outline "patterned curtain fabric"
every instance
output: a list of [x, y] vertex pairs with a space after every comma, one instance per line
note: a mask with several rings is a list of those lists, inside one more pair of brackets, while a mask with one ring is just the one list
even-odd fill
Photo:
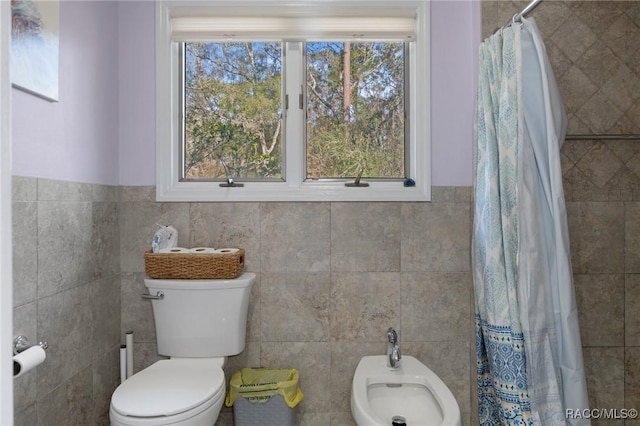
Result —
[[483, 42], [480, 48], [476, 132], [475, 213], [472, 250], [474, 282], [476, 298], [476, 333], [479, 415], [480, 425], [532, 425], [529, 397], [527, 391], [527, 378], [524, 340], [520, 324], [517, 294], [518, 230], [517, 199], [517, 179], [519, 119], [519, 97], [517, 67], [520, 52], [514, 48], [519, 44], [520, 26], [512, 26], [500, 31]]
[[566, 129], [566, 113], [535, 21], [523, 19], [522, 23], [501, 30], [484, 41], [480, 48], [479, 80], [476, 123], [475, 211], [472, 250], [473, 273], [476, 301], [476, 334], [479, 419], [481, 425], [590, 425], [589, 419], [567, 418], [567, 412], [588, 409], [588, 404], [576, 305], [572, 279], [569, 244], [559, 151]]

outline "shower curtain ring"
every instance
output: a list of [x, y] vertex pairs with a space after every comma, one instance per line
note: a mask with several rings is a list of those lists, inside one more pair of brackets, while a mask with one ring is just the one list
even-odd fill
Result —
[[513, 15], [512, 20], [512, 24], [515, 24], [521, 22], [521, 17], [522, 17], [520, 13], [517, 13]]

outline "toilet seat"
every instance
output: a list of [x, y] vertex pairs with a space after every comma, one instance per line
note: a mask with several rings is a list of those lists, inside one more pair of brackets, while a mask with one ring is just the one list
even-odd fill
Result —
[[111, 409], [116, 413], [122, 416], [138, 418], [146, 418], [164, 416], [175, 416], [196, 409], [203, 404], [210, 405], [224, 398], [225, 390], [225, 384], [224, 373], [219, 359], [213, 358], [174, 358], [167, 360], [161, 360], [129, 378], [117, 388], [112, 396]]

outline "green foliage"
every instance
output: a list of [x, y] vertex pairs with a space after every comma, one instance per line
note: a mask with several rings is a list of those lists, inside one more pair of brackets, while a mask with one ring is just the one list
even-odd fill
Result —
[[[190, 178], [263, 177], [278, 178], [282, 177], [282, 78], [281, 47], [279, 43], [190, 43], [186, 45], [185, 66], [185, 175]], [[361, 172], [364, 177], [404, 177], [404, 52], [402, 43], [317, 43], [307, 43], [307, 176], [311, 178], [336, 177], [352, 177]]]
[[250, 43], [199, 44], [186, 44], [185, 101], [186, 106], [185, 125], [185, 173], [188, 178], [265, 177], [280, 177], [282, 172], [280, 163], [281, 148], [280, 89], [281, 85], [279, 44], [261, 44], [257, 47]]
[[[342, 43], [308, 43], [308, 84], [309, 92], [307, 130], [307, 175], [312, 178], [333, 177], [353, 177], [362, 172], [363, 177], [404, 177], [404, 67], [402, 43], [354, 43], [347, 47]], [[350, 74], [348, 79], [342, 74], [346, 68], [345, 57], [347, 48], [349, 52], [349, 64]], [[349, 81], [349, 87], [345, 90], [343, 83]], [[345, 101], [345, 95], [349, 96], [350, 102]]]

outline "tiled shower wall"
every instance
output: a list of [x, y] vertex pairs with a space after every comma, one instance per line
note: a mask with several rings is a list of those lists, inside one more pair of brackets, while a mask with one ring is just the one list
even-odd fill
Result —
[[30, 342], [47, 341], [49, 345], [44, 363], [14, 380], [15, 424], [27, 426], [42, 425], [107, 425], [110, 396], [119, 382], [120, 303], [118, 187], [61, 182], [52, 180], [13, 176], [13, 211], [14, 335], [26, 335]]
[[[230, 359], [226, 377], [242, 366], [298, 368], [304, 399], [300, 407], [300, 420], [303, 425], [353, 425], [350, 409], [350, 385], [355, 368], [361, 356], [385, 354], [386, 348], [386, 329], [393, 325], [400, 333], [404, 354], [415, 356], [433, 369], [451, 388], [458, 400], [466, 425], [470, 416], [471, 316], [473, 308], [470, 271], [470, 188], [433, 188], [433, 203], [155, 203], [153, 187], [122, 187], [120, 208], [122, 287], [122, 330], [134, 330], [138, 369], [156, 360], [155, 334], [150, 302], [142, 300], [144, 267], [142, 255], [149, 245], [157, 223], [175, 226], [179, 232], [179, 244], [186, 246], [240, 246], [246, 250], [246, 270], [257, 273], [258, 279], [251, 294], [247, 347], [242, 354]], [[232, 425], [231, 410], [224, 409], [217, 425]]]
[[[566, 141], [561, 153], [570, 236], [572, 260], [590, 402], [592, 408], [640, 408], [640, 140], [582, 141]], [[541, 30], [569, 118], [569, 134], [613, 134], [640, 133], [640, 1], [543, 1], [532, 14]], [[529, 2], [483, 1], [483, 32], [485, 36], [509, 20], [514, 13], [521, 10]]]

